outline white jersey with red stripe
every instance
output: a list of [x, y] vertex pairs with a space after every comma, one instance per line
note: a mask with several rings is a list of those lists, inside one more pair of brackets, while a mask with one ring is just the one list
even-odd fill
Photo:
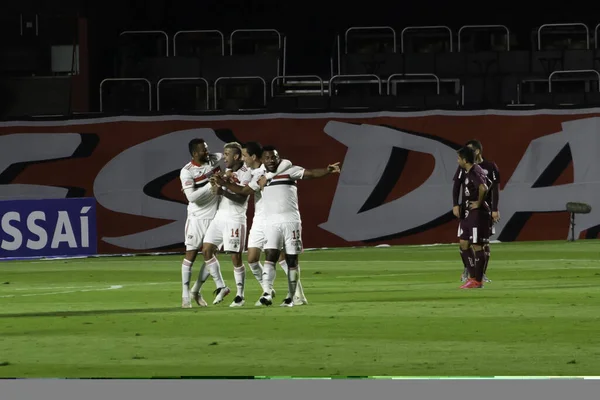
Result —
[[266, 174], [266, 169], [263, 163], [261, 166], [255, 169], [251, 170], [252, 176], [251, 182], [248, 184], [254, 191], [254, 211], [253, 224], [259, 222], [264, 222], [265, 218], [264, 208], [262, 199], [263, 195], [258, 184], [259, 179]]
[[[215, 220], [221, 220], [246, 224], [246, 217], [248, 202], [248, 197], [243, 203], [239, 203], [222, 196], [217, 212], [215, 216]], [[245, 186], [252, 180], [252, 171], [244, 165], [236, 171], [233, 171], [232, 178], [235, 183], [241, 186]], [[234, 193], [227, 189], [223, 189], [232, 194]]]
[[217, 211], [219, 203], [219, 196], [215, 195], [210, 192], [210, 186], [209, 179], [215, 174], [224, 170], [224, 165], [222, 157], [222, 153], [213, 153], [209, 155], [209, 161], [201, 165], [199, 165], [192, 161], [185, 165], [180, 172], [180, 178], [182, 186], [182, 190], [193, 188], [196, 190], [201, 190], [207, 192], [195, 202], [189, 202], [187, 209], [188, 216], [203, 219], [213, 219]]
[[292, 166], [282, 171], [278, 170], [274, 173], [268, 173], [266, 176], [268, 181], [263, 190], [263, 195], [262, 199], [266, 221], [270, 223], [301, 222], [296, 181], [302, 179], [304, 174], [305, 169], [299, 166]]
[[[258, 182], [262, 176], [267, 174], [266, 168], [263, 163], [261, 166], [257, 168], [251, 170], [252, 174], [252, 178], [248, 186], [254, 190], [254, 207], [255, 211], [254, 213], [253, 224], [260, 222], [264, 222], [266, 219], [264, 208], [264, 203], [262, 200], [263, 194], [259, 187]], [[281, 159], [278, 169], [286, 169], [292, 166], [292, 163], [286, 159]]]

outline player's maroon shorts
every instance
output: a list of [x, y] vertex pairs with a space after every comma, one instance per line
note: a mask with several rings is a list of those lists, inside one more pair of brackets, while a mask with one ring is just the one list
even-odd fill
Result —
[[484, 210], [471, 210], [466, 217], [460, 221], [458, 232], [458, 237], [462, 240], [468, 241], [474, 244], [485, 244], [489, 243], [489, 239], [491, 232], [491, 217], [490, 213]]

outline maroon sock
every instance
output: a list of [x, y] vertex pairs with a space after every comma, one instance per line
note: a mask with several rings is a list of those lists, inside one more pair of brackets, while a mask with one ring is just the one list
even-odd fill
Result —
[[470, 248], [466, 250], [464, 250], [460, 249], [460, 252], [463, 263], [469, 274], [469, 277], [472, 278], [474, 277], [474, 255], [473, 250], [474, 249]]
[[486, 262], [486, 257], [485, 252], [484, 250], [480, 250], [475, 252], [474, 268], [474, 273], [472, 276], [476, 281], [481, 282], [483, 279], [484, 270]]
[[485, 263], [483, 271], [484, 275], [487, 271], [487, 270], [491, 254], [489, 245], [487, 245], [484, 247], [485, 255]]

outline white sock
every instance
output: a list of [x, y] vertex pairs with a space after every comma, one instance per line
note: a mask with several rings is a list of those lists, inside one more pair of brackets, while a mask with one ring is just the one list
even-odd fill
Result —
[[192, 269], [193, 262], [186, 259], [184, 259], [182, 263], [181, 269], [182, 285], [182, 297], [189, 297], [189, 284], [191, 279]]
[[301, 298], [302, 300], [305, 296], [303, 290], [303, 289], [300, 278], [300, 267], [298, 264], [298, 274], [297, 285], [295, 293], [295, 296]]
[[222, 276], [221, 271], [220, 265], [216, 256], [212, 256], [214, 257], [212, 258], [205, 263], [207, 263], [207, 267], [214, 281], [217, 288], [221, 288], [225, 287], [225, 284]]
[[246, 273], [244, 264], [242, 264], [242, 265], [238, 267], [234, 267], [234, 276], [236, 284], [237, 289], [237, 293], [236, 296], [244, 297], [245, 274]]
[[199, 272], [198, 277], [192, 288], [191, 292], [196, 293], [200, 292], [201, 287], [208, 278], [210, 274], [209, 268], [207, 268], [207, 263], [203, 262]]
[[252, 272], [252, 273], [261, 286], [262, 288], [262, 283], [263, 267], [260, 262], [255, 262], [257, 263], [249, 263], [249, 266]]
[[290, 295], [296, 293], [299, 277], [299, 272], [298, 268], [289, 268], [288, 271], [288, 296], [292, 296]]
[[285, 259], [280, 261], [279, 260], [279, 264], [283, 270], [286, 275], [288, 274], [288, 268], [286, 260]]
[[264, 292], [270, 294], [273, 289], [273, 284], [276, 277], [276, 271], [274, 263], [267, 261], [266, 260], [263, 269], [262, 286]]

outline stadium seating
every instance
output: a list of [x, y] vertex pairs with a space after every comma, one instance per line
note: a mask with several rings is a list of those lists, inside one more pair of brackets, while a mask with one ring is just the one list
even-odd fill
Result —
[[[478, 108], [587, 106], [600, 104], [600, 50], [598, 46], [599, 24], [592, 28], [580, 23], [544, 24], [531, 30], [530, 44], [515, 46], [515, 36], [506, 25], [428, 26], [411, 26], [400, 29], [388, 26], [370, 27], [351, 27], [335, 36], [328, 75], [286, 74], [287, 37], [275, 29], [234, 30], [228, 33], [215, 30], [182, 30], [170, 34], [164, 31], [126, 31], [121, 33], [115, 53], [115, 72], [101, 81], [99, 91], [101, 112], [192, 112], [258, 110], [385, 109]], [[1, 69], [0, 74], [11, 77], [38, 74], [48, 62], [46, 53], [24, 39], [21, 47], [13, 48], [5, 47], [0, 53]]]

